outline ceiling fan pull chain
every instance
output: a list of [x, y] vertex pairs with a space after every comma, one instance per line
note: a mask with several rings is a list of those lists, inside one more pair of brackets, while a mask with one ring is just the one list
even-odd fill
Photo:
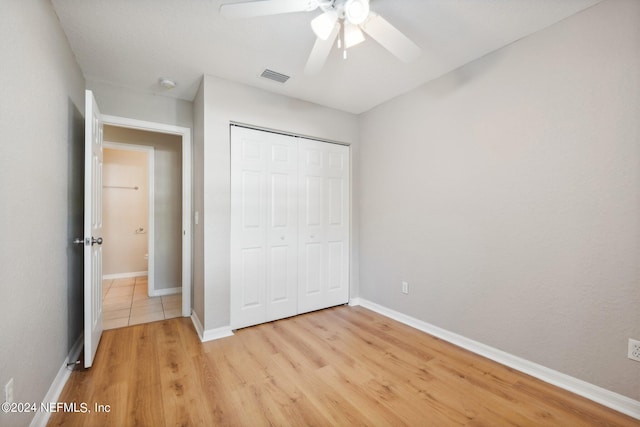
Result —
[[338, 49], [342, 49], [342, 40], [344, 40], [343, 59], [346, 60], [347, 58], [347, 53], [346, 32], [346, 26], [343, 22], [341, 25], [339, 38], [338, 39]]

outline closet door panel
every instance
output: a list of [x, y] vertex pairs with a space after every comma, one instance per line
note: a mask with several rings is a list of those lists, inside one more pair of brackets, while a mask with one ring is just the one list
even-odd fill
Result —
[[326, 307], [347, 303], [349, 299], [349, 251], [350, 227], [349, 194], [350, 190], [349, 147], [333, 144], [325, 144], [326, 167], [325, 172], [327, 192], [326, 197], [327, 202], [326, 209], [327, 221], [326, 225], [327, 257], [327, 284], [325, 298]]
[[297, 314], [297, 231], [298, 227], [297, 214], [297, 147], [295, 138], [288, 136], [266, 133], [265, 138], [269, 144], [270, 156], [268, 166], [268, 191], [269, 197], [267, 219], [268, 226], [266, 239], [269, 250], [267, 272], [268, 277], [266, 286], [267, 298], [267, 322]]
[[266, 175], [268, 148], [255, 136], [241, 132], [236, 132], [232, 130], [231, 157], [232, 161], [231, 176], [231, 259], [230, 278], [232, 286], [230, 298], [232, 320], [237, 320], [236, 328], [266, 321], [266, 249], [265, 245], [267, 189]]
[[303, 286], [299, 290], [301, 294], [304, 298], [321, 298], [323, 277], [323, 271], [322, 266], [323, 262], [323, 248], [321, 243], [306, 242], [305, 249], [301, 257], [303, 266], [303, 276], [300, 277], [300, 282]]
[[239, 328], [294, 315], [297, 311], [297, 152], [295, 138], [237, 127], [231, 127], [231, 288], [231, 327]]
[[324, 292], [323, 285], [325, 281], [325, 258], [324, 235], [325, 211], [324, 188], [325, 181], [324, 172], [324, 154], [321, 143], [300, 139], [298, 147], [299, 151], [299, 215], [300, 219], [298, 237], [300, 252], [298, 263], [299, 274], [298, 311], [302, 313], [322, 308], [324, 303]]
[[242, 289], [241, 297], [242, 301], [241, 306], [245, 308], [257, 307], [261, 305], [264, 300], [264, 277], [260, 274], [264, 269], [264, 256], [262, 248], [244, 248], [241, 253], [241, 277]]
[[349, 297], [348, 282], [349, 248], [349, 148], [344, 146], [309, 140], [301, 138], [299, 144], [300, 209], [299, 246], [304, 249], [299, 259], [300, 284], [298, 299], [298, 311], [301, 313], [346, 303]]

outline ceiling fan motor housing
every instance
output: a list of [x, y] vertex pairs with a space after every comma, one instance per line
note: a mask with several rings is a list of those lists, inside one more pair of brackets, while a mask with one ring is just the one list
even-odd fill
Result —
[[370, 11], [369, 4], [369, 0], [347, 0], [344, 7], [345, 17], [347, 21], [355, 25], [360, 25], [365, 21], [368, 16]]

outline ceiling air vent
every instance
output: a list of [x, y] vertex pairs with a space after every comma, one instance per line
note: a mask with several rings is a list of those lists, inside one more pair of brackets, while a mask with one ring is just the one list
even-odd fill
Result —
[[280, 83], [284, 83], [291, 77], [274, 71], [272, 70], [266, 69], [262, 72], [261, 77], [273, 80]]

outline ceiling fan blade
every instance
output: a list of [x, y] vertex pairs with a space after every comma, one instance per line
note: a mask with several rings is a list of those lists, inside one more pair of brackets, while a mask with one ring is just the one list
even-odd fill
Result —
[[347, 49], [357, 45], [365, 41], [364, 35], [358, 26], [345, 21], [343, 26], [344, 30], [344, 42]]
[[224, 4], [220, 7], [220, 11], [223, 16], [228, 19], [237, 19], [280, 14], [295, 12], [312, 11], [318, 7], [318, 0], [260, 0], [247, 2]]
[[308, 75], [317, 74], [323, 67], [332, 49], [339, 32], [340, 25], [336, 23], [332, 31], [326, 40], [319, 38], [317, 38], [307, 62], [304, 71], [304, 73]]
[[318, 16], [311, 21], [311, 26], [313, 31], [317, 37], [323, 40], [327, 39], [331, 33], [335, 25], [339, 18], [339, 16], [337, 12], [333, 10], [329, 10]]
[[416, 59], [421, 53], [421, 49], [412, 41], [378, 14], [371, 12], [369, 18], [359, 27], [390, 52], [404, 62], [410, 62]]

